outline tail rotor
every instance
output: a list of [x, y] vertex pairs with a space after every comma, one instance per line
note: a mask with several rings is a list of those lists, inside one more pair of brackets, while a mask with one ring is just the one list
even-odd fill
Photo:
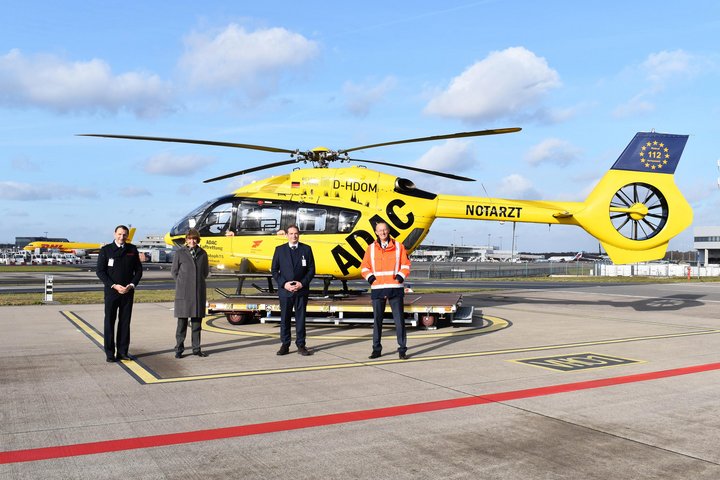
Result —
[[660, 190], [654, 186], [646, 183], [633, 183], [620, 188], [611, 199], [609, 211], [611, 221], [616, 231], [628, 239], [638, 241], [650, 239], [659, 233], [664, 228], [669, 216], [668, 202]]

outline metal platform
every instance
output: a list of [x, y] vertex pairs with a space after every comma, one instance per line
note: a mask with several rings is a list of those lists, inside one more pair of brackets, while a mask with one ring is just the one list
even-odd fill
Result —
[[[435, 328], [439, 321], [448, 321], [453, 324], [462, 324], [472, 322], [474, 306], [462, 307], [462, 294], [454, 293], [407, 293], [404, 298], [405, 324], [415, 327], [423, 326], [429, 329]], [[373, 313], [370, 295], [331, 296], [311, 296], [308, 301], [306, 322], [339, 324], [344, 323], [356, 324], [373, 322]], [[247, 296], [228, 297], [221, 300], [209, 302], [208, 314], [225, 314], [231, 323], [238, 324], [254, 318], [263, 323], [279, 321], [280, 305], [276, 295], [253, 295]], [[386, 308], [384, 323], [393, 323], [389, 304]]]

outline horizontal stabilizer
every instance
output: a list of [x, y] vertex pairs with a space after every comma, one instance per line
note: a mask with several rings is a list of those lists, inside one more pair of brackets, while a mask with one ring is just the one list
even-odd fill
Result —
[[650, 261], [656, 260], [664, 258], [667, 250], [668, 244], [667, 242], [656, 247], [643, 250], [629, 250], [616, 247], [602, 241], [601, 244], [614, 264], [627, 264]]

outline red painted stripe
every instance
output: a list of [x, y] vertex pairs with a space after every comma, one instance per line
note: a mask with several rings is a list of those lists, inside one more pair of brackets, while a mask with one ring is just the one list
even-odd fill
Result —
[[350, 412], [214, 429], [105, 441], [40, 448], [0, 452], [0, 464], [25, 462], [164, 446], [239, 437], [308, 428], [413, 414], [543, 396], [666, 378], [716, 370], [720, 369], [720, 363], [707, 364], [647, 373], [513, 391], [476, 396]]

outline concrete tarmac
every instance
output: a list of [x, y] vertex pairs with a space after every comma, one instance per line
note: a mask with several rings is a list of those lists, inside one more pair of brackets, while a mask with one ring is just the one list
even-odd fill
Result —
[[316, 354], [278, 356], [278, 327], [274, 324], [231, 325], [223, 318], [207, 318], [201, 342], [209, 357], [173, 358], [175, 323], [170, 303], [134, 305], [130, 362], [106, 363], [102, 345], [103, 305], [0, 307], [0, 479], [257, 479], [286, 478], [433, 479], [719, 479], [720, 470], [720, 282], [508, 290], [465, 294], [465, 302], [477, 306], [474, 325], [427, 330], [409, 329], [409, 361], [397, 360], [393, 328], [384, 329], [383, 357], [370, 361], [370, 326], [308, 326], [308, 344]]

